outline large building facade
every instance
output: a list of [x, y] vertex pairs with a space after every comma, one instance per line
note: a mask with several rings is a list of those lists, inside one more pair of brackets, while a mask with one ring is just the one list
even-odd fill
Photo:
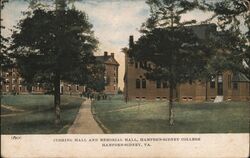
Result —
[[112, 53], [109, 55], [108, 56], [108, 52], [104, 52], [104, 55], [102, 56], [96, 56], [97, 61], [101, 62], [104, 65], [105, 69], [104, 75], [105, 83], [105, 88], [104, 92], [105, 94], [109, 94], [113, 95], [118, 93], [118, 74], [119, 64], [116, 60], [114, 56], [114, 53]]
[[[244, 75], [240, 73], [234, 74], [229, 71], [225, 71], [212, 76], [211, 75], [210, 81], [197, 80], [191, 83], [186, 83], [178, 85], [174, 92], [174, 97], [176, 101], [212, 101], [216, 99], [216, 97], [220, 97], [224, 100], [245, 101], [250, 100], [250, 80]], [[165, 100], [169, 98], [169, 89], [166, 83], [159, 81], [155, 81], [147, 80], [144, 74], [145, 74], [144, 66], [152, 66], [152, 63], [148, 62], [137, 62], [129, 57], [128, 53], [125, 53], [125, 65], [124, 88], [124, 96], [126, 100], [136, 99], [143, 100]], [[130, 36], [129, 45], [133, 45], [133, 36]], [[202, 27], [201, 30], [198, 32], [202, 31]]]

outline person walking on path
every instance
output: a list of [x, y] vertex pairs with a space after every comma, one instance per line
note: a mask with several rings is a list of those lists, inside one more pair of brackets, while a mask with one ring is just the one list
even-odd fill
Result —
[[91, 100], [86, 98], [86, 101], [83, 101], [79, 111], [73, 124], [69, 129], [68, 132], [68, 134], [102, 134], [104, 133], [97, 123], [94, 119], [92, 114], [91, 111]]

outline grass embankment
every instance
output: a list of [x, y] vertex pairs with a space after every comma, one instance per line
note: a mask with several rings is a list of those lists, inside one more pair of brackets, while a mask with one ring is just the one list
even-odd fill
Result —
[[19, 95], [13, 96], [9, 95], [2, 97], [1, 114], [1, 133], [4, 134], [47, 134], [66, 133], [68, 128], [73, 122], [75, 118], [80, 106], [83, 99], [79, 97], [63, 96], [61, 98], [61, 123], [59, 127], [55, 127], [54, 122], [55, 115], [54, 114], [54, 103], [53, 96], [49, 95]]
[[109, 100], [95, 101], [94, 105], [96, 113], [102, 123], [113, 133], [249, 133], [249, 102], [233, 102], [211, 103], [175, 103], [174, 107], [175, 115], [175, 125], [171, 128], [168, 123], [168, 107], [166, 102], [160, 101], [146, 101], [142, 102], [136, 101], [132, 101], [127, 104], [123, 101], [122, 96], [117, 96]]

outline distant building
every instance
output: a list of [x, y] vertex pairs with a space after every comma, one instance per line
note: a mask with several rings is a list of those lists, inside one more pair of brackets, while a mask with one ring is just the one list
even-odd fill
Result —
[[5, 71], [1, 72], [1, 76], [3, 76], [5, 80], [2, 84], [1, 82], [2, 88], [3, 95], [4, 94], [26, 94], [30, 93], [37, 94], [41, 94], [45, 93], [45, 91], [39, 83], [36, 83], [38, 84], [29, 88], [25, 85], [23, 83], [24, 80], [23, 79], [20, 75], [16, 68], [11, 68]]
[[[2, 72], [1, 71], [1, 76], [5, 77], [5, 82], [1, 83], [2, 87], [2, 90], [3, 94], [30, 94], [28, 93], [35, 94], [40, 94], [49, 93], [49, 91], [44, 89], [42, 85], [38, 82], [37, 85], [33, 85], [32, 87], [28, 87], [24, 84], [24, 80], [19, 73], [17, 68], [14, 67], [9, 69]], [[116, 61], [114, 57], [114, 52], [113, 54], [112, 52], [110, 56], [106, 51], [103, 56], [98, 56], [97, 55], [96, 60], [104, 64], [105, 68], [104, 78], [106, 83], [104, 93], [109, 94], [117, 94], [118, 90], [118, 69], [119, 65], [117, 61]], [[86, 87], [75, 84], [70, 84], [64, 81], [61, 81], [60, 86], [60, 92], [61, 94], [72, 95], [79, 95], [85, 92], [85, 88]]]
[[[205, 81], [201, 80], [197, 80], [192, 83], [187, 83], [178, 85], [174, 92], [174, 96], [175, 100], [182, 101], [197, 101], [214, 100], [220, 97], [224, 100], [232, 100], [243, 101], [250, 100], [250, 80], [244, 75], [240, 73], [234, 74], [230, 71], [226, 71], [212, 76], [210, 81], [206, 83]], [[129, 100], [133, 99], [137, 99], [144, 100], [144, 99], [151, 100], [165, 100], [169, 98], [169, 89], [166, 83], [159, 81], [151, 81], [146, 79], [144, 75], [145, 71], [143, 68], [145, 66], [152, 66], [152, 63], [148, 62], [137, 62], [130, 58], [126, 52], [125, 55], [125, 65], [124, 88], [124, 97]], [[207, 33], [207, 25], [198, 26], [195, 26], [195, 32], [200, 36], [205, 36]], [[133, 45], [133, 36], [130, 36], [129, 45]]]
[[70, 84], [66, 82], [62, 81], [61, 80], [60, 87], [60, 92], [61, 94], [72, 95], [81, 95], [84, 91], [85, 93], [85, 87], [83, 86], [81, 86], [77, 84]]
[[115, 60], [114, 55], [114, 53], [111, 53], [111, 55], [108, 55], [108, 52], [104, 52], [104, 55], [102, 56], [96, 56], [96, 60], [102, 63], [105, 67], [104, 77], [105, 81], [105, 88], [104, 93], [107, 94], [117, 94], [118, 92], [118, 73], [119, 63]]
[[[24, 80], [19, 73], [17, 68], [11, 68], [3, 72], [1, 72], [5, 80], [2, 84], [2, 90], [3, 94], [40, 94], [49, 93], [49, 91], [44, 89], [42, 85], [39, 83], [36, 84], [38, 85], [34, 85], [30, 87], [29, 87], [24, 84]], [[73, 84], [68, 84], [65, 82], [61, 81], [60, 90], [61, 94], [68, 94], [77, 95], [82, 94], [82, 93], [85, 87], [77, 85]]]

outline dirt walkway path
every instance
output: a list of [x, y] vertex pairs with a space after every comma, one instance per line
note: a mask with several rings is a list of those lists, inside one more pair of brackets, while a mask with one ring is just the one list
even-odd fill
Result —
[[98, 125], [96, 121], [95, 121], [91, 112], [91, 102], [89, 99], [85, 99], [87, 100], [82, 103], [82, 104], [75, 120], [72, 126], [69, 128], [68, 133], [69, 134], [100, 134], [104, 133], [100, 127]]

